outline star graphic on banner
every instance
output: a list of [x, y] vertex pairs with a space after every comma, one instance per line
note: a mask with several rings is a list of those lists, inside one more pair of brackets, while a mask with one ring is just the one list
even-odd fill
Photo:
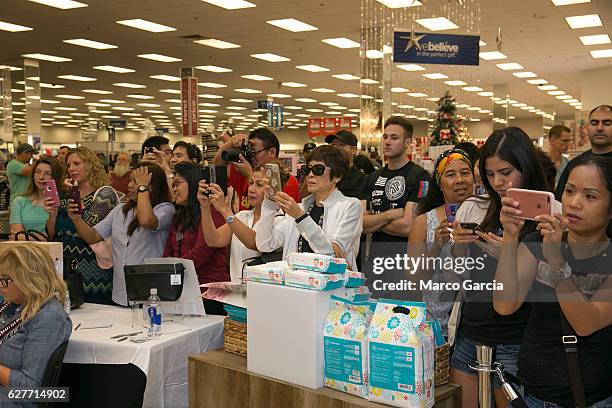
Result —
[[406, 52], [411, 48], [414, 46], [418, 49], [422, 48], [419, 42], [424, 36], [425, 38], [425, 34], [419, 35], [414, 34], [416, 33], [410, 33], [410, 35], [406, 36], [400, 36], [401, 39], [403, 39], [407, 40], [407, 44], [405, 49], [404, 52]]

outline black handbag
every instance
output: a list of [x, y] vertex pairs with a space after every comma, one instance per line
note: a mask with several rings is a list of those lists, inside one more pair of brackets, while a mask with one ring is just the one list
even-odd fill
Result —
[[69, 291], [70, 309], [76, 309], [85, 303], [85, 298], [83, 284], [83, 277], [82, 273], [77, 271], [78, 261], [73, 257], [64, 255], [63, 279], [67, 286]]

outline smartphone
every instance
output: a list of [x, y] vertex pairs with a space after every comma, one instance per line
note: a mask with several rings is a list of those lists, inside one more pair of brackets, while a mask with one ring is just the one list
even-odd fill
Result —
[[486, 194], [486, 189], [484, 185], [478, 184], [474, 184], [474, 195], [479, 196]]
[[225, 195], [227, 195], [227, 184], [228, 186], [227, 177], [227, 166], [202, 166], [201, 168], [202, 170], [201, 179], [205, 180], [209, 184], [213, 183], [219, 185]]
[[447, 220], [449, 224], [452, 224], [455, 220], [456, 213], [459, 207], [460, 206], [456, 203], [449, 203], [445, 204], [445, 212]]
[[154, 153], [154, 148], [152, 147], [148, 147], [145, 149], [145, 153]]
[[521, 213], [517, 218], [529, 220], [533, 220], [539, 215], [545, 215], [543, 214], [553, 215], [553, 203], [555, 199], [553, 194], [551, 192], [532, 190], [513, 188], [507, 190], [507, 196], [518, 202]]
[[80, 192], [78, 186], [71, 186], [69, 189], [69, 198], [74, 201], [74, 203], [78, 204], [78, 209], [76, 213], [77, 214], [82, 214], [82, 208]]
[[270, 188], [268, 190], [267, 195], [266, 195], [268, 199], [273, 200], [276, 193], [282, 190], [281, 186], [280, 169], [278, 165], [273, 163], [265, 164], [265, 170], [266, 176], [269, 180], [269, 184]]
[[477, 223], [469, 222], [461, 222], [460, 224], [461, 228], [466, 229], [472, 230], [476, 230], [478, 228], [478, 224]]
[[60, 202], [56, 184], [54, 179], [50, 179], [43, 182], [43, 195], [45, 199], [52, 199], [53, 201], [52, 207], [56, 208], [60, 208]]

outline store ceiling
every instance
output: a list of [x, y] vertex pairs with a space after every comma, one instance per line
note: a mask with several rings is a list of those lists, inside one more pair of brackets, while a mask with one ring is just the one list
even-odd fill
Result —
[[[233, 69], [228, 73], [214, 73], [197, 70], [199, 81], [228, 85], [223, 88], [198, 87], [200, 95], [217, 95], [222, 98], [200, 98], [198, 102], [220, 106], [200, 106], [204, 120], [211, 120], [216, 124], [234, 115], [237, 126], [253, 127], [255, 102], [237, 102], [230, 99], [260, 100], [271, 94], [287, 94], [292, 96], [281, 100], [285, 106], [297, 107], [285, 110], [291, 125], [305, 126], [305, 116], [324, 116], [327, 111], [339, 111], [319, 103], [334, 102], [347, 109], [340, 109], [343, 113], [354, 114], [359, 107], [359, 98], [344, 98], [337, 95], [345, 93], [360, 94], [359, 82], [336, 79], [331, 75], [346, 74], [360, 75], [359, 48], [340, 49], [321, 42], [325, 38], [346, 37], [359, 42], [361, 18], [360, 2], [356, 0], [252, 0], [256, 7], [237, 10], [227, 10], [199, 0], [83, 0], [89, 7], [64, 10], [24, 0], [3, 0], [0, 12], [0, 21], [34, 28], [30, 31], [14, 32], [0, 31], [0, 65], [23, 66], [22, 54], [40, 53], [69, 58], [73, 61], [60, 63], [41, 61], [41, 79], [43, 83], [64, 85], [63, 89], [42, 89], [42, 100], [59, 100], [58, 104], [43, 104], [43, 110], [57, 113], [44, 113], [45, 123], [57, 122], [77, 126], [78, 114], [69, 122], [61, 116], [87, 112], [87, 103], [107, 103], [100, 115], [130, 119], [136, 125], [138, 117], [126, 113], [148, 116], [158, 125], [177, 124], [179, 95], [159, 91], [165, 89], [178, 89], [178, 83], [150, 78], [155, 75], [179, 76], [179, 67], [212, 65]], [[551, 0], [481, 0], [481, 39], [487, 43], [480, 51], [494, 51], [498, 27], [502, 26], [504, 60], [481, 61], [474, 85], [491, 92], [493, 84], [508, 83], [511, 99], [542, 109], [553, 104], [559, 116], [572, 116], [575, 109], [563, 101], [512, 75], [512, 71], [502, 71], [495, 64], [515, 62], [574, 98], [580, 99], [581, 71], [611, 65], [612, 58], [594, 59], [588, 51], [612, 48], [610, 44], [583, 46], [578, 36], [605, 34], [611, 36], [612, 0], [594, 0], [587, 3], [555, 7]], [[153, 33], [117, 24], [116, 21], [137, 18], [173, 27], [176, 31]], [[317, 27], [316, 31], [294, 33], [269, 25], [267, 20], [294, 18]], [[571, 30], [564, 17], [598, 13], [604, 26]], [[240, 48], [221, 50], [193, 43], [193, 37], [218, 39], [238, 44]], [[99, 50], [68, 44], [62, 40], [83, 38], [114, 45], [119, 48]], [[178, 62], [163, 63], [137, 57], [148, 52], [182, 59]], [[249, 55], [271, 53], [292, 59], [287, 62], [265, 62]], [[429, 88], [430, 79], [421, 78], [410, 85], [393, 83], [415, 92]], [[133, 69], [131, 73], [111, 73], [92, 68], [101, 64]], [[311, 64], [330, 68], [329, 72], [311, 73], [294, 67]], [[97, 78], [91, 82], [80, 82], [58, 78], [63, 75], [77, 75]], [[513, 106], [511, 115], [521, 118], [538, 117], [534, 114]], [[492, 101], [486, 96], [471, 105], [491, 110]], [[131, 89], [112, 85], [121, 82], [140, 84], [147, 88]], [[268, 81], [256, 81], [240, 77], [254, 74], [274, 78]], [[473, 111], [463, 112], [470, 117], [485, 119], [491, 116]], [[308, 86], [295, 88], [282, 86], [281, 82], [298, 82]], [[108, 95], [86, 93], [86, 88], [111, 91]], [[260, 94], [247, 94], [234, 91], [243, 88], [259, 90]], [[57, 95], [73, 95], [85, 97], [77, 100], [61, 98]], [[453, 88], [459, 103], [466, 92]], [[136, 94], [153, 96], [147, 100], [128, 97]], [[436, 67], [428, 66], [424, 73], [441, 72]], [[333, 93], [313, 92], [317, 88], [333, 89]], [[19, 104], [22, 93], [13, 93], [14, 101]], [[312, 98], [318, 102], [299, 102], [297, 98]], [[424, 100], [418, 103], [433, 108], [433, 102]], [[61, 111], [58, 107], [77, 108], [77, 111]], [[14, 71], [14, 82], [24, 76]], [[101, 98], [124, 102], [100, 102]], [[321, 109], [323, 112], [308, 112], [307, 109]], [[141, 106], [142, 102], [160, 106]], [[434, 0], [444, 4], [449, 0]]]

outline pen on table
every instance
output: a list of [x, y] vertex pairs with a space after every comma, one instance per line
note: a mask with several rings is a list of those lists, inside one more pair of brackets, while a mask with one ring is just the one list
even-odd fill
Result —
[[75, 327], [74, 331], [76, 331], [81, 327], [81, 323], [80, 323]]

